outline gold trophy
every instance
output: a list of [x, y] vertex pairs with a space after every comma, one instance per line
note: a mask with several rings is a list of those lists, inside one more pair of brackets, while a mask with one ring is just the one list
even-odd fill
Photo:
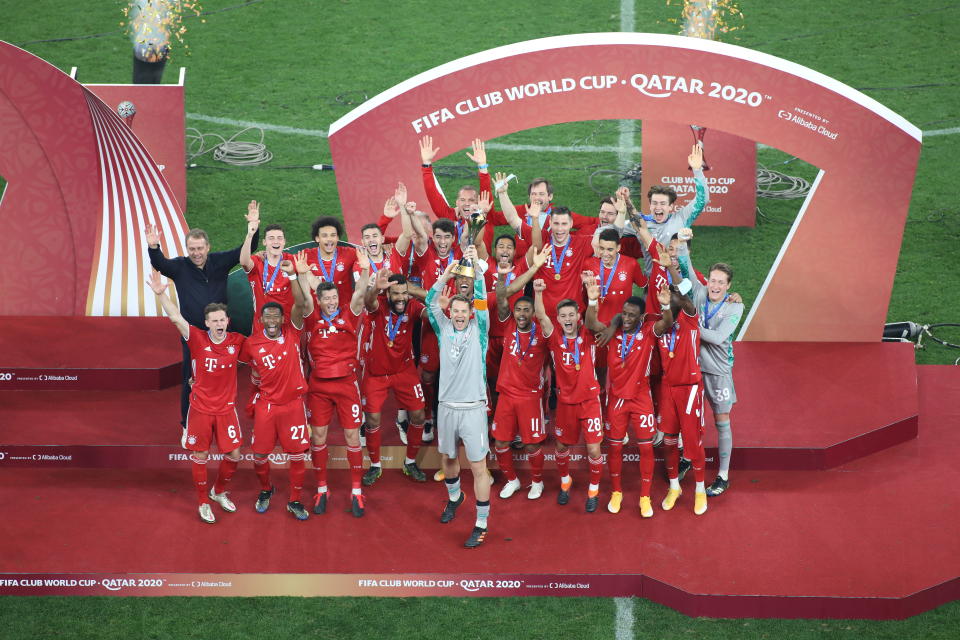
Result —
[[[476, 211], [470, 215], [467, 231], [467, 242], [465, 246], [475, 245], [477, 236], [487, 221], [486, 217], [481, 211]], [[452, 271], [457, 276], [475, 278], [475, 270], [471, 259], [466, 258], [462, 258]]]

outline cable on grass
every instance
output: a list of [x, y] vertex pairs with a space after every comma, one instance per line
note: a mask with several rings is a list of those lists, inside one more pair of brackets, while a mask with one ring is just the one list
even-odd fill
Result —
[[960, 323], [935, 323], [922, 326], [922, 333], [917, 341], [917, 349], [924, 348], [922, 344], [923, 336], [926, 335], [932, 340], [946, 347], [956, 349], [960, 349], [960, 345], [949, 342], [935, 336], [931, 330], [934, 329], [948, 327], [960, 327]]
[[[273, 158], [273, 154], [266, 147], [264, 143], [264, 131], [256, 127], [249, 127], [236, 133], [228, 139], [214, 133], [203, 133], [192, 127], [187, 129], [186, 139], [188, 144], [188, 162], [206, 154], [212, 152], [213, 159], [232, 166], [255, 166], [267, 163]], [[258, 131], [260, 135], [260, 142], [251, 142], [237, 141], [235, 139], [248, 131]], [[220, 140], [215, 144], [207, 146], [207, 139]]]
[[756, 173], [757, 187], [757, 196], [769, 199], [794, 199], [806, 197], [810, 189], [810, 183], [804, 179], [768, 169], [762, 165], [758, 165]]

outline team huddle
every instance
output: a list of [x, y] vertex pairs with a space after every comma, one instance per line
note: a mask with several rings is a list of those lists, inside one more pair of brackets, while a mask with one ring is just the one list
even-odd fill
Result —
[[[310, 234], [319, 246], [294, 254], [285, 252], [285, 230], [275, 224], [264, 227], [264, 252], [252, 253], [261, 224], [258, 202], [247, 206], [247, 237], [238, 254], [254, 295], [253, 327], [250, 337], [228, 331], [227, 306], [215, 302], [203, 308], [205, 331], [185, 320], [156, 271], [148, 283], [189, 348], [189, 403], [182, 443], [190, 452], [201, 520], [215, 522], [212, 502], [229, 512], [237, 510], [227, 490], [240, 458], [241, 437], [237, 408], [237, 363], [250, 364], [253, 385], [247, 408], [255, 420], [250, 444], [260, 488], [255, 510], [267, 512], [275, 490], [268, 456], [278, 444], [290, 459], [287, 510], [301, 521], [310, 517], [302, 496], [308, 454], [317, 480], [311, 511], [319, 516], [329, 509], [327, 432], [335, 413], [344, 432], [351, 480], [350, 508], [356, 518], [365, 515], [365, 493], [381, 476], [382, 411], [390, 391], [400, 412], [396, 420], [406, 449], [402, 472], [416, 482], [428, 480], [417, 462], [423, 444], [436, 438], [442, 464], [434, 479], [443, 481], [448, 494], [439, 521], [452, 522], [465, 497], [460, 485], [460, 444], [472, 470], [477, 516], [466, 547], [482, 545], [488, 528], [492, 479], [486, 465], [492, 447], [504, 480], [498, 496], [507, 500], [528, 484], [528, 499], [540, 499], [544, 491], [544, 445], [552, 434], [559, 485], [556, 503], [567, 506], [573, 492], [569, 447], [585, 443], [589, 470], [583, 506], [587, 512], [597, 511], [604, 465], [609, 476], [608, 512], [619, 513], [623, 498], [624, 448], [631, 439], [639, 447], [639, 512], [645, 519], [653, 516], [654, 445], [662, 443], [669, 486], [660, 506], [672, 510], [683, 493], [680, 483], [689, 468], [695, 477], [693, 512], [704, 515], [708, 499], [728, 490], [732, 436], [729, 416], [734, 402], [732, 335], [744, 311], [739, 297], [729, 291], [733, 270], [723, 262], [702, 273], [691, 263], [691, 225], [709, 201], [701, 147], [695, 144], [687, 160], [694, 176], [695, 199], [680, 208], [674, 189], [655, 185], [647, 194], [648, 214], [637, 210], [626, 187], [601, 200], [597, 216], [581, 215], [554, 204], [550, 181], [538, 177], [529, 183], [526, 204], [511, 202], [508, 175], [490, 175], [483, 141], [475, 140], [467, 157], [477, 164], [479, 184], [461, 187], [451, 208], [434, 179], [432, 163], [438, 151], [428, 135], [420, 141], [423, 183], [434, 218], [418, 210], [401, 182], [387, 200], [380, 220], [362, 226], [359, 248], [344, 242], [340, 220], [327, 216], [315, 219]], [[704, 396], [711, 405], [719, 433], [718, 477], [706, 487], [703, 442]], [[212, 443], [224, 454], [215, 483], [208, 487], [206, 464]], [[514, 467], [514, 448], [524, 448], [530, 468], [529, 482], [522, 481]], [[147, 229], [147, 242], [154, 251], [158, 232]], [[187, 237], [208, 242], [205, 233], [194, 229]], [[362, 444], [371, 462], [364, 470]], [[495, 235], [501, 225], [512, 232]]]

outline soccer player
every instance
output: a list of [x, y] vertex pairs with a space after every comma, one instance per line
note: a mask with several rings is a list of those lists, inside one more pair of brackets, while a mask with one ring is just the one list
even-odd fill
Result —
[[691, 461], [696, 483], [694, 513], [701, 516], [707, 509], [707, 497], [704, 484], [704, 453], [702, 443], [703, 386], [699, 363], [700, 339], [697, 309], [693, 302], [684, 292], [692, 286], [688, 279], [671, 286], [670, 310], [674, 321], [658, 342], [662, 372], [657, 405], [660, 428], [664, 434], [665, 460], [669, 482], [669, 489], [662, 503], [663, 510], [671, 510], [682, 492], [678, 476], [679, 453], [678, 446], [678, 434], [683, 433], [685, 452]]
[[360, 277], [348, 305], [341, 306], [339, 292], [334, 283], [325, 281], [319, 283], [316, 293], [318, 304], [304, 319], [308, 338], [307, 346], [311, 369], [308, 387], [307, 405], [311, 436], [311, 458], [318, 486], [314, 501], [314, 514], [325, 514], [328, 504], [327, 468], [328, 452], [326, 443], [330, 422], [335, 410], [344, 434], [351, 477], [351, 512], [356, 517], [362, 517], [366, 511], [361, 486], [363, 471], [359, 432], [362, 419], [360, 390], [358, 384], [358, 353], [363, 316], [363, 301], [369, 285], [370, 262], [364, 249], [355, 249], [356, 262], [360, 267]]
[[546, 285], [542, 279], [534, 280], [534, 292], [540, 303], [526, 296], [519, 298], [513, 306], [512, 317], [504, 278], [498, 282], [497, 304], [500, 319], [506, 323], [504, 327], [504, 344], [498, 380], [498, 403], [492, 427], [497, 459], [507, 481], [501, 490], [500, 497], [507, 500], [522, 486], [514, 469], [510, 444], [518, 433], [527, 452], [531, 467], [532, 480], [527, 499], [538, 499], [542, 496], [544, 456], [541, 444], [546, 436], [542, 402], [544, 386], [544, 367], [547, 350], [547, 340], [553, 332], [553, 325], [543, 307], [543, 295]]
[[242, 245], [238, 264], [244, 269], [251, 287], [253, 306], [252, 333], [261, 330], [259, 311], [267, 301], [277, 301], [283, 308], [286, 317], [294, 304], [294, 296], [288, 274], [281, 269], [280, 264], [283, 260], [293, 261], [293, 255], [284, 252], [285, 238], [283, 227], [277, 224], [268, 225], [264, 230], [265, 256], [251, 254], [249, 239], [256, 235], [259, 222], [259, 204], [252, 200], [248, 206], [248, 213], [258, 222], [253, 222], [248, 225], [247, 241]]
[[[560, 491], [556, 502], [561, 505], [568, 505], [573, 482], [569, 472], [569, 447], [578, 443], [582, 432], [588, 454], [589, 470], [589, 483], [585, 508], [588, 513], [596, 512], [598, 504], [599, 486], [603, 463], [601, 449], [603, 434], [599, 384], [595, 368], [597, 350], [593, 334], [582, 325], [576, 302], [572, 300], [565, 300], [558, 303], [557, 316], [559, 331], [553, 331], [547, 342], [553, 359], [558, 391], [558, 400], [553, 422], [556, 438], [556, 459], [560, 480]], [[537, 303], [542, 304], [542, 296]]]
[[311, 270], [307, 275], [308, 285], [315, 291], [320, 281], [333, 282], [337, 287], [341, 299], [349, 301], [353, 292], [353, 266], [357, 255], [353, 249], [341, 250], [338, 244], [342, 231], [342, 224], [338, 219], [331, 216], [320, 216], [312, 223], [311, 235], [318, 244], [317, 249], [307, 249], [307, 260]]
[[[390, 252], [386, 251], [384, 246], [385, 238], [379, 226], [375, 223], [369, 223], [361, 226], [361, 242], [368, 258], [371, 272], [371, 284], [377, 273], [383, 269], [399, 272], [402, 267], [398, 256], [393, 259], [392, 248]], [[358, 261], [353, 265], [354, 279], [359, 280], [361, 269]], [[394, 266], [394, 262], [399, 263]]]
[[[650, 361], [655, 342], [673, 322], [670, 307], [670, 291], [665, 287], [656, 291], [663, 317], [643, 312], [644, 300], [632, 296], [624, 302], [620, 318], [621, 325], [615, 332], [608, 349], [607, 411], [610, 424], [608, 460], [612, 491], [607, 511], [619, 513], [622, 500], [622, 486], [623, 442], [628, 426], [632, 424], [640, 452], [641, 489], [640, 506], [641, 517], [653, 517], [650, 495], [654, 467], [653, 440], [656, 428], [649, 382]], [[608, 328], [597, 319], [597, 302], [600, 296], [600, 285], [593, 284], [587, 287], [588, 306], [585, 321], [588, 330], [598, 334]]]
[[431, 208], [437, 217], [452, 220], [455, 225], [455, 237], [458, 244], [466, 242], [467, 238], [463, 235], [467, 228], [467, 224], [479, 201], [480, 193], [491, 191], [489, 174], [484, 142], [478, 138], [472, 142], [472, 152], [466, 152], [467, 157], [477, 165], [480, 188], [469, 185], [461, 186], [458, 190], [455, 207], [449, 207], [440, 189], [432, 168], [433, 161], [440, 148], [434, 147], [431, 136], [424, 136], [419, 143], [423, 184]]
[[286, 261], [281, 263], [281, 267], [298, 285], [293, 287], [295, 301], [287, 323], [281, 305], [275, 302], [267, 302], [260, 311], [263, 330], [247, 338], [239, 360], [250, 363], [260, 378], [259, 390], [254, 406], [254, 430], [251, 446], [254, 456], [254, 466], [261, 488], [255, 507], [259, 514], [268, 510], [274, 490], [270, 480], [270, 464], [267, 456], [272, 452], [278, 440], [289, 459], [289, 497], [287, 509], [297, 520], [305, 520], [310, 516], [300, 500], [305, 472], [305, 453], [309, 447], [308, 425], [303, 398], [307, 390], [301, 362], [300, 341], [303, 319], [313, 311], [312, 297], [301, 282], [309, 271], [305, 256], [302, 252], [297, 256], [295, 265]]
[[[733, 439], [730, 421], [730, 413], [737, 400], [732, 371], [734, 360], [733, 348], [734, 332], [743, 314], [744, 307], [739, 297], [729, 291], [733, 276], [732, 267], [723, 263], [716, 263], [710, 267], [706, 287], [693, 278], [693, 301], [700, 313], [700, 330], [701, 338], [700, 361], [703, 377], [704, 390], [713, 411], [718, 435], [718, 453], [719, 465], [718, 476], [706, 490], [707, 496], [715, 498], [729, 489], [729, 470]], [[678, 250], [678, 258], [682, 264], [689, 262], [687, 243], [682, 243]]]
[[[688, 158], [688, 163], [693, 172], [695, 189], [695, 199], [680, 209], [676, 208], [677, 193], [673, 188], [660, 185], [655, 185], [650, 188], [647, 194], [651, 219], [646, 220], [649, 231], [657, 241], [664, 245], [668, 245], [672, 236], [682, 228], [691, 226], [710, 201], [706, 180], [702, 170], [703, 162], [703, 147], [699, 144], [694, 144]], [[648, 252], [644, 250], [645, 272], [649, 273], [652, 259]], [[636, 224], [631, 220], [631, 228], [636, 230]]]
[[472, 471], [476, 501], [476, 523], [464, 546], [474, 549], [483, 543], [488, 529], [490, 482], [485, 460], [489, 451], [487, 420], [487, 396], [485, 376], [485, 362], [489, 324], [483, 278], [485, 263], [477, 260], [476, 248], [472, 245], [465, 250], [465, 256], [473, 259], [478, 271], [475, 278], [473, 300], [459, 294], [450, 299], [450, 319], [443, 312], [437, 299], [452, 276], [453, 265], [448, 265], [429, 291], [426, 300], [429, 319], [439, 339], [441, 368], [437, 421], [438, 442], [448, 499], [440, 517], [441, 524], [451, 522], [464, 499], [459, 477], [458, 440], [462, 442]]
[[[228, 251], [210, 253], [210, 239], [204, 230], [197, 228], [192, 229], [186, 234], [185, 245], [189, 256], [169, 258], [165, 257], [160, 247], [160, 233], [155, 225], [148, 225], [145, 229], [145, 238], [152, 267], [174, 282], [181, 313], [188, 323], [198, 328], [205, 328], [204, 310], [207, 304], [214, 302], [227, 304], [227, 278], [230, 270], [238, 263], [241, 247], [237, 247]], [[190, 351], [185, 340], [180, 339], [183, 353], [181, 399], [181, 425], [184, 429], [191, 391], [189, 382], [192, 376]], [[255, 231], [252, 236], [248, 233], [245, 242], [249, 242], [251, 252], [256, 248], [258, 235]], [[259, 227], [259, 219], [253, 217], [249, 209], [246, 218], [248, 227], [255, 222]]]
[[[547, 230], [554, 232], [553, 220], [556, 214], [562, 214], [571, 221], [556, 231], [557, 237], [563, 237], [574, 232], [574, 227], [587, 230], [583, 234], [589, 247], [591, 240], [591, 235], [596, 226], [596, 218], [575, 214], [565, 207], [553, 207], [550, 203], [552, 192], [549, 182], [544, 179], [539, 178], [527, 188], [530, 199], [529, 205], [514, 206], [508, 195], [506, 177], [500, 172], [496, 176], [496, 185], [500, 185], [497, 191], [502, 211], [491, 210], [489, 217], [489, 224], [498, 225], [509, 224], [517, 233], [517, 253], [524, 256], [532, 245], [539, 251], [539, 247], [532, 231], [537, 228], [541, 235]], [[549, 307], [551, 315], [556, 307]]]
[[380, 457], [381, 441], [381, 413], [388, 391], [392, 390], [400, 408], [406, 410], [409, 422], [403, 473], [419, 483], [427, 479], [415, 461], [421, 448], [425, 417], [423, 388], [417, 373], [413, 350], [413, 327], [424, 308], [423, 304], [411, 298], [407, 280], [402, 274], [379, 271], [373, 287], [368, 289], [364, 300], [370, 323], [369, 355], [363, 373], [362, 396], [366, 422], [366, 439], [371, 465], [363, 477], [363, 484], [371, 487], [382, 474]]
[[[162, 307], [190, 349], [193, 384], [182, 444], [191, 452], [192, 473], [199, 503], [199, 517], [206, 523], [216, 522], [209, 500], [217, 501], [225, 512], [236, 512], [236, 507], [229, 497], [227, 488], [240, 460], [241, 429], [235, 406], [237, 394], [237, 361], [244, 339], [243, 335], [226, 331], [229, 321], [226, 304], [208, 303], [204, 312], [207, 331], [203, 331], [189, 324], [165, 292], [169, 284], [161, 283], [160, 272], [153, 271], [147, 283], [157, 296]], [[214, 439], [220, 452], [224, 454], [215, 484], [208, 491], [207, 464], [210, 446]]]

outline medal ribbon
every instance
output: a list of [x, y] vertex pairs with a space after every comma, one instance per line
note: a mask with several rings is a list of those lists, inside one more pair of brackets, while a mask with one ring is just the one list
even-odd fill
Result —
[[572, 351], [569, 347], [567, 342], [567, 338], [564, 334], [563, 339], [563, 345], [565, 350], [572, 353], [575, 365], [580, 365], [581, 355], [579, 345], [579, 335], [573, 339], [573, 344], [574, 348]]
[[403, 318], [403, 314], [398, 315], [397, 318], [396, 323], [393, 322], [394, 313], [391, 311], [389, 312], [387, 329], [388, 338], [391, 343], [395, 340], [397, 334], [401, 323]]
[[272, 289], [275, 280], [280, 270], [280, 264], [283, 259], [282, 254], [277, 265], [274, 269], [272, 276], [270, 276], [268, 282], [268, 275], [270, 267], [267, 257], [264, 258], [263, 282], [264, 293], [269, 293]]
[[672, 358], [673, 356], [679, 328], [679, 323], [674, 323], [672, 329], [669, 348], [669, 353]]
[[320, 312], [321, 316], [329, 325], [333, 326], [333, 322], [336, 317], [340, 314], [340, 309], [337, 309], [334, 313], [329, 316], [322, 312]]
[[709, 329], [709, 322], [718, 312], [729, 296], [728, 293], [711, 311], [710, 308], [709, 299], [704, 302], [704, 327]]
[[[535, 337], [537, 326], [535, 321], [531, 323], [530, 339], [526, 348], [518, 354], [518, 362], [522, 364], [523, 359], [535, 342]], [[518, 351], [520, 350], [520, 346], [521, 344], [519, 327], [515, 331], [515, 338]]]
[[561, 259], [558, 261], [556, 250], [556, 245], [551, 241], [551, 254], [553, 262], [553, 269], [555, 273], [555, 277], [559, 278], [562, 269], [563, 263], [562, 259], [565, 255], [571, 241], [570, 235], [567, 242], [562, 249], [560, 255]]
[[620, 351], [622, 363], [625, 363], [627, 358], [639, 332], [641, 327], [639, 325], [631, 336], [629, 342], [627, 340], [627, 335], [624, 331]]
[[607, 294], [613, 279], [619, 263], [619, 259], [620, 255], [618, 253], [614, 264], [610, 271], [609, 277], [606, 278], [606, 283], [604, 283], [604, 265], [602, 259], [600, 262], [600, 273], [601, 297], [605, 297]]
[[333, 275], [335, 274], [338, 252], [336, 248], [335, 248], [331, 262], [330, 273], [328, 274], [324, 265], [324, 261], [320, 255], [318, 249], [318, 264], [325, 280], [329, 282], [334, 282]]

